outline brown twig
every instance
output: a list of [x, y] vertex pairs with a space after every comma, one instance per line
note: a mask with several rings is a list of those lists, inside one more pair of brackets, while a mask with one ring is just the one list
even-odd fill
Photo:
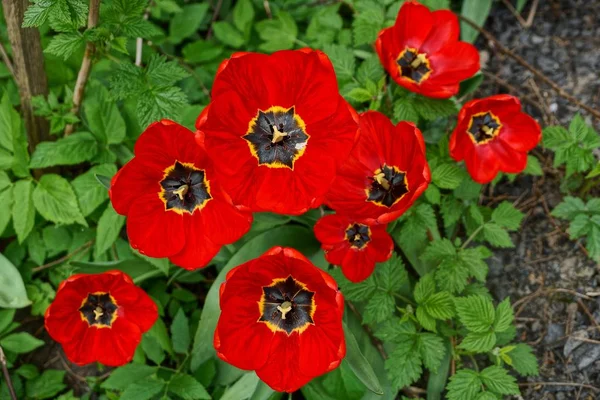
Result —
[[512, 58], [522, 66], [530, 71], [539, 79], [548, 85], [562, 97], [588, 112], [596, 118], [600, 119], [600, 111], [586, 105], [567, 92], [560, 86], [549, 78], [518, 55], [516, 54], [505, 46], [489, 32], [475, 23], [470, 19], [459, 14], [459, 18], [481, 34], [489, 41], [493, 43], [496, 48], [501, 52]]
[[536, 13], [539, 2], [539, 0], [534, 0], [532, 4], [531, 8], [526, 21], [526, 28], [531, 27], [534, 18]]
[[525, 28], [531, 27], [529, 26], [531, 25], [527, 26], [527, 21], [523, 19], [523, 18], [515, 8], [510, 2], [509, 0], [501, 0], [504, 4], [518, 21], [524, 29]]
[[264, 8], [268, 18], [271, 19], [272, 19], [272, 13], [270, 7], [269, 1], [268, 0], [264, 0], [263, 3]]
[[580, 387], [584, 388], [589, 389], [595, 392], [600, 392], [600, 388], [587, 384], [571, 382], [527, 382], [517, 384], [522, 387], [527, 387], [540, 385], [543, 386], [567, 386]]
[[[73, 96], [73, 106], [70, 111], [74, 114], [77, 114], [81, 106], [86, 86], [91, 69], [93, 57], [96, 49], [95, 44], [91, 42], [87, 42], [83, 60], [78, 75]], [[90, 0], [87, 29], [92, 29], [97, 25], [100, 5], [100, 0]], [[65, 136], [69, 135], [74, 132], [74, 124], [68, 124], [65, 128], [64, 132]]]
[[581, 299], [576, 299], [577, 303], [579, 306], [588, 317], [597, 330], [600, 331], [600, 325], [588, 308], [583, 302]]
[[90, 240], [70, 253], [58, 259], [38, 267], [32, 269], [32, 274], [54, 266], [66, 261], [72, 257], [82, 252], [90, 249], [94, 241]]
[[0, 362], [3, 373], [7, 386], [10, 396], [12, 400], [18, 400], [16, 394], [15, 389], [14, 389], [10, 375], [8, 371], [7, 365], [7, 361], [3, 350], [1, 346], [0, 347]]
[[4, 62], [16, 83], [16, 77], [14, 69], [12, 62], [9, 57], [4, 46], [2, 42], [0, 42], [0, 53]]
[[490, 79], [500, 86], [501, 86], [513, 93], [519, 95], [520, 99], [528, 103], [543, 112], [544, 111], [543, 106], [533, 99], [532, 99], [530, 95], [523, 95], [520, 90], [506, 81], [493, 74], [486, 71], [482, 69], [482, 73], [485, 77]]
[[222, 0], [218, 0], [213, 13], [209, 27], [209, 28], [206, 35], [206, 40], [210, 39], [212, 35], [212, 26], [218, 17], [222, 4]]

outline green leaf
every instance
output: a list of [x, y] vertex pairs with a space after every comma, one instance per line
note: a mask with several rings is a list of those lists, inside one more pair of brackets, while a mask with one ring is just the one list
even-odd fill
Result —
[[235, 26], [239, 31], [244, 32], [250, 27], [254, 18], [255, 14], [254, 9], [250, 0], [238, 0], [233, 9], [233, 22]]
[[339, 82], [347, 81], [353, 79], [355, 68], [355, 58], [351, 49], [347, 47], [335, 44], [332, 44], [325, 46], [324, 50], [333, 64], [337, 78]]
[[543, 140], [543, 146], [555, 151], [569, 146], [570, 142], [572, 141], [568, 130], [560, 126], [549, 126], [544, 128], [542, 132]]
[[38, 144], [32, 156], [29, 167], [32, 168], [44, 168], [59, 165], [75, 165], [92, 159], [98, 151], [98, 144], [93, 135], [88, 132], [76, 133], [54, 142], [43, 142]]
[[494, 332], [469, 332], [465, 337], [458, 347], [465, 350], [473, 352], [484, 353], [489, 351], [495, 346], [496, 342], [496, 336]]
[[504, 248], [515, 247], [507, 231], [499, 225], [495, 223], [490, 223], [485, 224], [483, 228], [483, 233], [485, 240], [489, 242], [493, 246]]
[[293, 48], [298, 33], [298, 29], [294, 20], [287, 12], [280, 11], [277, 15], [276, 19], [266, 20], [260, 22], [256, 24], [256, 29], [261, 39], [266, 42], [259, 46], [259, 49], [266, 52], [273, 52], [278, 50], [289, 49]]
[[44, 50], [45, 53], [52, 54], [63, 59], [65, 61], [76, 51], [84, 44], [84, 39], [82, 35], [78, 33], [62, 33], [57, 35], [53, 36], [50, 42]]
[[427, 312], [423, 306], [418, 306], [415, 314], [418, 321], [424, 329], [434, 332], [437, 332], [437, 326], [436, 319]]
[[423, 306], [425, 310], [429, 314], [436, 319], [443, 320], [448, 319], [454, 316], [454, 308], [453, 297], [447, 292], [443, 291], [434, 294], [429, 297], [425, 302]]
[[453, 189], [457, 188], [465, 177], [465, 172], [454, 163], [445, 163], [437, 166], [433, 169], [432, 176], [432, 182], [439, 187], [445, 189]]
[[23, 243], [28, 236], [34, 226], [35, 210], [32, 197], [33, 193], [33, 183], [29, 180], [20, 180], [14, 183], [13, 194], [18, 201], [13, 202], [12, 213], [13, 224], [19, 243]]
[[478, 375], [475, 371], [468, 369], [460, 369], [450, 378], [450, 382], [447, 387], [448, 391], [447, 396], [447, 400], [474, 400], [479, 392], [480, 392], [482, 383]]
[[305, 256], [310, 257], [318, 251], [320, 247], [309, 230], [302, 226], [284, 225], [259, 234], [244, 244], [231, 258], [223, 268], [209, 289], [202, 312], [200, 321], [195, 335], [191, 361], [191, 370], [194, 371], [203, 363], [214, 356], [213, 338], [219, 316], [219, 287], [223, 283], [228, 272], [235, 267], [243, 263], [259, 256], [274, 246], [292, 246], [302, 252]]
[[41, 177], [38, 184], [33, 193], [33, 202], [38, 212], [47, 220], [60, 224], [69, 224], [76, 223], [86, 226], [88, 226], [79, 208], [75, 194], [72, 188], [66, 180], [60, 176], [55, 174], [46, 174]]
[[67, 387], [63, 382], [66, 371], [53, 370], [49, 369], [44, 371], [40, 376], [26, 383], [26, 392], [28, 398], [37, 399], [46, 399], [55, 398], [56, 395], [61, 392]]
[[428, 274], [423, 276], [415, 286], [414, 290], [414, 294], [415, 300], [418, 304], [425, 304], [430, 297], [434, 294], [436, 290], [434, 278], [433, 274]]
[[426, 368], [433, 372], [437, 372], [445, 355], [446, 351], [443, 339], [437, 335], [429, 333], [422, 333], [418, 335], [417, 343], [417, 347]]
[[147, 378], [139, 383], [129, 385], [121, 395], [120, 400], [147, 400], [151, 399], [156, 395], [164, 390], [165, 382], [161, 380], [153, 378]]
[[120, 232], [125, 222], [125, 217], [117, 214], [112, 205], [109, 203], [99, 220], [95, 245], [95, 253], [98, 257], [109, 249], [117, 239]]
[[357, 102], [366, 102], [374, 100], [373, 97], [369, 91], [363, 88], [355, 88], [346, 94], [346, 97]]
[[494, 330], [497, 332], [503, 332], [509, 329], [513, 322], [514, 318], [512, 307], [511, 307], [509, 298], [507, 298], [500, 303], [496, 309], [496, 312], [494, 326]]
[[528, 155], [527, 160], [527, 164], [525, 170], [522, 172], [529, 175], [538, 176], [542, 176], [543, 174], [543, 170], [539, 161], [536, 157], [532, 155]]
[[415, 124], [419, 122], [419, 114], [415, 108], [414, 103], [410, 98], [400, 98], [394, 102], [393, 114], [394, 118], [398, 121], [406, 121], [415, 123]]
[[415, 344], [413, 340], [400, 343], [393, 352], [389, 354], [388, 358], [385, 362], [385, 367], [387, 371], [393, 387], [398, 390], [415, 382], [422, 375], [422, 361], [419, 352], [415, 350]]
[[346, 299], [350, 301], [365, 301], [371, 298], [377, 289], [378, 287], [375, 281], [375, 275], [373, 274], [363, 281], [358, 283], [354, 283], [345, 278], [340, 269], [334, 269], [331, 273], [340, 287], [341, 291]]
[[116, 103], [108, 98], [108, 92], [102, 85], [98, 85], [103, 89], [96, 89], [102, 94], [97, 94], [97, 97], [90, 99], [84, 103], [84, 109], [89, 130], [100, 142], [107, 144], [118, 144], [122, 142], [126, 135], [126, 124], [118, 109]]
[[187, 5], [182, 8], [182, 12], [176, 14], [171, 20], [169, 26], [169, 41], [175, 44], [178, 44], [186, 38], [193, 35], [198, 29], [202, 23], [209, 9], [209, 3], [202, 3], [200, 4], [193, 4]]
[[133, 383], [134, 383], [151, 376], [158, 371], [158, 367], [152, 367], [147, 365], [135, 364], [128, 364], [112, 371], [108, 379], [101, 384], [101, 387], [105, 389], [123, 390]]
[[481, 371], [480, 376], [482, 382], [489, 390], [498, 394], [507, 395], [516, 395], [520, 394], [518, 386], [514, 377], [510, 376], [504, 368], [496, 366], [491, 366]]
[[364, 7], [356, 17], [352, 23], [353, 35], [355, 47], [364, 44], [371, 44], [375, 41], [380, 30], [384, 28], [385, 20], [384, 9], [375, 3], [365, 3]]
[[537, 376], [539, 373], [538, 368], [538, 364], [536, 356], [532, 353], [532, 349], [528, 344], [518, 343], [508, 354], [512, 361], [512, 366], [520, 375], [525, 376]]
[[190, 345], [190, 338], [189, 323], [187, 318], [185, 314], [181, 308], [180, 308], [172, 322], [171, 328], [171, 332], [173, 344], [173, 350], [177, 353], [187, 353]]
[[107, 188], [103, 187], [98, 181], [96, 176], [101, 175], [108, 178], [108, 182], [110, 185], [110, 179], [117, 171], [115, 164], [101, 164], [91, 168], [86, 172], [80, 175], [72, 181], [72, 185], [80, 205], [82, 214], [85, 216], [89, 215], [103, 203], [108, 199], [108, 193]]
[[392, 292], [400, 290], [404, 284], [408, 283], [408, 275], [402, 260], [395, 252], [390, 259], [385, 262], [378, 265], [377, 270], [376, 279], [379, 286], [389, 292]]
[[470, 78], [465, 80], [460, 83], [460, 88], [459, 92], [457, 96], [460, 99], [470, 94], [475, 92], [480, 86], [484, 79], [483, 74], [479, 73]]
[[372, 392], [379, 395], [383, 394], [383, 390], [379, 381], [369, 362], [363, 355], [353, 334], [344, 323], [344, 332], [346, 340], [346, 345], [347, 351], [345, 360], [358, 379]]
[[509, 230], [513, 230], [513, 231], [518, 229], [524, 216], [522, 212], [516, 209], [510, 202], [504, 201], [497, 206], [492, 213], [491, 217], [492, 221], [496, 222], [500, 226]]
[[13, 264], [2, 254], [0, 254], [0, 308], [22, 308], [27, 306], [31, 303], [27, 297], [25, 286], [22, 278], [19, 272]]
[[242, 34], [233, 26], [227, 22], [223, 21], [213, 23], [213, 28], [216, 38], [223, 43], [231, 47], [235, 48], [239, 48], [244, 45], [245, 40]]
[[256, 389], [259, 379], [257, 375], [253, 372], [249, 372], [243, 374], [241, 378], [231, 386], [225, 390], [223, 395], [219, 400], [236, 400], [240, 399], [245, 398], [251, 394]]
[[382, 322], [391, 316], [392, 316], [395, 310], [395, 301], [393, 296], [385, 292], [377, 291], [370, 299], [365, 308], [363, 315], [363, 322], [369, 324]]
[[45, 345], [43, 341], [36, 338], [25, 332], [20, 332], [18, 333], [11, 334], [1, 339], [0, 340], [0, 344], [6, 351], [10, 351], [18, 354], [27, 353], [32, 351], [40, 346]]
[[461, 321], [470, 332], [487, 332], [495, 321], [495, 311], [492, 303], [488, 298], [480, 296], [467, 296], [469, 297], [457, 298], [455, 300], [456, 309]]
[[553, 216], [564, 219], [572, 220], [578, 215], [587, 211], [586, 204], [579, 197], [575, 197], [567, 196], [563, 200], [551, 213]]
[[179, 374], [174, 377], [171, 380], [168, 387], [168, 391], [180, 397], [184, 400], [190, 400], [211, 399], [211, 397], [202, 385], [196, 379], [189, 375], [185, 374]]
[[422, 118], [426, 120], [433, 120], [442, 117], [449, 117], [457, 114], [459, 110], [454, 100], [450, 99], [434, 99], [419, 95], [416, 95], [413, 100], [413, 105], [415, 109]]
[[184, 57], [187, 62], [192, 63], [204, 63], [208, 61], [211, 61], [217, 58], [222, 54], [224, 49], [221, 44], [217, 44], [212, 41], [205, 41], [201, 39], [196, 41], [185, 46], [182, 51]]
[[450, 1], [448, 0], [422, 0], [422, 4], [428, 7], [432, 10], [449, 9], [450, 7]]
[[[462, 4], [461, 13], [465, 17], [469, 19], [482, 28], [491, 10], [492, 0], [464, 0]], [[461, 32], [461, 40], [466, 42], [473, 43], [479, 34], [479, 32], [465, 22], [461, 21], [460, 34]]]

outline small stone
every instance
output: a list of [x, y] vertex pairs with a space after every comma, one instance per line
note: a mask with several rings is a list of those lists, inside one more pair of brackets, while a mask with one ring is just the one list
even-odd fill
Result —
[[545, 344], [551, 344], [557, 341], [565, 335], [565, 330], [564, 325], [556, 323], [551, 323], [548, 327], [548, 328], [544, 341]]
[[537, 45], [538, 45], [544, 42], [544, 38], [540, 36], [536, 35], [532, 35], [531, 38], [531, 43]]
[[565, 357], [568, 357], [573, 351], [584, 343], [577, 338], [589, 339], [589, 333], [585, 330], [578, 330], [580, 331], [573, 332], [567, 340], [563, 349], [563, 353]]
[[597, 360], [600, 359], [600, 344], [585, 343], [578, 348], [573, 352], [573, 362], [579, 370], [583, 370], [592, 364]]

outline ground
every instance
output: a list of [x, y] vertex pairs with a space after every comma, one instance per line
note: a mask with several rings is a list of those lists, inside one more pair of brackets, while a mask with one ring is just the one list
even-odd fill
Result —
[[[540, 361], [540, 376], [521, 381], [523, 399], [555, 400], [600, 399], [600, 265], [587, 258], [582, 243], [569, 240], [564, 222], [551, 217], [549, 213], [563, 198], [559, 188], [562, 171], [552, 168], [551, 154], [540, 149], [533, 153], [540, 158], [546, 174], [540, 178], [523, 177], [510, 184], [500, 184], [484, 198], [485, 203], [511, 199], [526, 214], [521, 231], [513, 235], [516, 248], [496, 252], [490, 263], [489, 287], [497, 300], [509, 296], [515, 304], [519, 337], [533, 346]], [[529, 1], [522, 15], [526, 21], [533, 4], [539, 2], [530, 27], [524, 27], [502, 1], [496, 4], [485, 26], [499, 41], [588, 106], [598, 109], [600, 96], [600, 81], [597, 76], [600, 65], [600, 1], [568, 0]], [[543, 126], [560, 123], [566, 125], [578, 110], [577, 106], [558, 96], [555, 90], [533, 81], [533, 74], [511, 58], [497, 53], [490, 42], [480, 37], [478, 44], [485, 61], [484, 68], [487, 79], [479, 94], [512, 93], [524, 99], [525, 109], [540, 121]], [[600, 121], [590, 119], [586, 114], [586, 119], [598, 129]]]

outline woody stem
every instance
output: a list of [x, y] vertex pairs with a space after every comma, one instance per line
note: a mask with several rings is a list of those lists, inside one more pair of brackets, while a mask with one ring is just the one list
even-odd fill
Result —
[[0, 362], [5, 380], [7, 385], [11, 400], [18, 400], [16, 394], [15, 389], [14, 389], [10, 375], [8, 371], [7, 365], [7, 361], [3, 350], [1, 346], [0, 347]]

